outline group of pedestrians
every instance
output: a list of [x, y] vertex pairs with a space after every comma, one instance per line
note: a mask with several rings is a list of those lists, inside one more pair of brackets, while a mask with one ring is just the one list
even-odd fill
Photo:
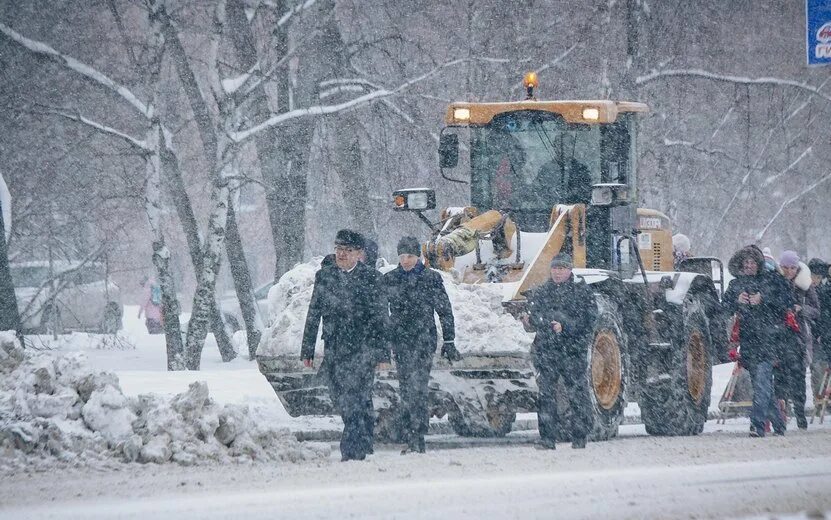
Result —
[[[421, 246], [415, 237], [404, 237], [397, 243], [399, 266], [383, 275], [374, 269], [374, 261], [366, 251], [375, 244], [353, 230], [341, 230], [336, 234], [334, 255], [327, 256], [316, 274], [301, 347], [301, 358], [306, 367], [314, 368], [316, 336], [322, 319], [325, 353], [319, 372], [327, 383], [333, 403], [345, 424], [340, 444], [342, 460], [364, 460], [373, 450], [374, 417], [372, 396], [375, 368], [387, 368], [391, 356], [396, 360], [402, 425], [406, 433], [407, 445], [401, 454], [426, 452], [425, 437], [428, 427], [428, 382], [438, 341], [438, 334], [434, 316], [438, 314], [443, 336], [441, 355], [452, 363], [462, 358], [456, 349], [453, 311], [440, 274], [421, 262]], [[588, 343], [596, 321], [596, 306], [592, 291], [572, 274], [572, 258], [566, 254], [558, 254], [550, 264], [550, 279], [531, 296], [528, 313], [523, 319], [528, 329], [537, 332], [534, 342], [534, 363], [538, 373], [541, 447], [553, 449], [557, 424], [557, 378], [564, 377], [567, 401], [572, 409], [572, 447], [584, 449], [591, 424], [591, 396], [585, 375]]]
[[[321, 321], [325, 354], [318, 373], [326, 380], [334, 406], [343, 418], [344, 429], [340, 445], [342, 460], [362, 460], [373, 451], [374, 415], [372, 392], [376, 367], [386, 368], [394, 357], [398, 376], [401, 418], [408, 444], [402, 453], [424, 453], [428, 421], [428, 383], [439, 338], [434, 315], [439, 317], [443, 338], [441, 354], [451, 362], [461, 359], [456, 347], [453, 311], [440, 274], [421, 263], [421, 246], [415, 237], [402, 237], [397, 246], [399, 266], [383, 275], [376, 270], [377, 246], [358, 232], [345, 229], [336, 234], [334, 255], [326, 256], [316, 276], [302, 341], [301, 358], [306, 367], [314, 368], [315, 346]], [[754, 392], [751, 419], [751, 436], [764, 437], [766, 422], [770, 421], [774, 434], [785, 435], [786, 419], [777, 401], [792, 400], [798, 428], [807, 429], [805, 372], [810, 363], [816, 388], [825, 372], [831, 352], [831, 288], [828, 264], [815, 258], [805, 265], [794, 251], [784, 251], [777, 262], [756, 246], [748, 246], [735, 253], [728, 264], [732, 279], [722, 299], [723, 310], [736, 318], [742, 365], [750, 372]], [[541, 448], [554, 449], [558, 419], [557, 402], [566, 401], [571, 411], [571, 447], [584, 449], [591, 426], [591, 394], [586, 376], [588, 349], [597, 319], [597, 307], [592, 289], [574, 277], [572, 257], [562, 252], [551, 260], [549, 279], [529, 295], [528, 313], [521, 318], [527, 329], [536, 333], [532, 349], [539, 390], [538, 415]], [[562, 378], [565, 395], [556, 395]]]
[[444, 340], [441, 355], [454, 362], [460, 358], [454, 342], [455, 332], [452, 308], [440, 275], [424, 266], [420, 259], [421, 247], [415, 237], [403, 237], [398, 244], [399, 266], [382, 276], [374, 267], [374, 261], [367, 258], [367, 239], [358, 232], [345, 229], [336, 233], [334, 258], [326, 259], [317, 273], [302, 340], [301, 357], [306, 367], [314, 367], [315, 345], [321, 320], [323, 324], [322, 337], [326, 351], [319, 372], [327, 382], [332, 400], [344, 423], [340, 446], [342, 461], [362, 460], [373, 451], [374, 413], [372, 401], [375, 368], [389, 363], [391, 354], [395, 357], [398, 374], [403, 424], [407, 435], [407, 447], [403, 453], [424, 452], [428, 420], [428, 380], [437, 344], [437, 331], [433, 314], [439, 315]]
[[814, 258], [806, 265], [795, 251], [784, 251], [776, 263], [768, 251], [752, 245], [743, 248], [734, 254], [727, 265], [733, 277], [722, 299], [724, 310], [734, 317], [740, 346], [740, 363], [749, 372], [753, 387], [753, 397], [751, 413], [751, 437], [764, 437], [768, 420], [775, 435], [784, 435], [786, 430], [785, 411], [779, 404], [791, 400], [798, 429], [807, 429], [805, 413], [806, 393], [806, 367], [811, 366], [813, 387], [815, 395], [827, 367], [831, 348], [831, 286], [828, 281], [829, 263]]

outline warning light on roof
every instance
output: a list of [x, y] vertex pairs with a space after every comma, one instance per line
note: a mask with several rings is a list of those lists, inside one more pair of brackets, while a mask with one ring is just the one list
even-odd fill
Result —
[[527, 99], [534, 99], [534, 89], [539, 86], [539, 82], [538, 77], [536, 72], [529, 72], [524, 75], [523, 83], [526, 89], [527, 95]]

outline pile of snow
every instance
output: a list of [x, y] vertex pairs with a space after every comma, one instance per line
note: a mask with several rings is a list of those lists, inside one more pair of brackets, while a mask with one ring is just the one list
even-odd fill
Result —
[[38, 350], [136, 350], [136, 339], [122, 330], [115, 334], [100, 334], [73, 332], [69, 334], [59, 334], [56, 339], [51, 335], [32, 335], [25, 338], [27, 348]]
[[[464, 353], [528, 352], [534, 335], [525, 332], [521, 324], [502, 308], [503, 288], [501, 284], [465, 284], [456, 282], [451, 275], [441, 272], [445, 286], [454, 311], [457, 350]], [[271, 326], [265, 330], [257, 353], [266, 356], [299, 356], [306, 317], [314, 283], [314, 276], [320, 266], [321, 258], [316, 258], [307, 263], [300, 264], [283, 275], [271, 289], [268, 296]], [[319, 329], [318, 334], [317, 352], [322, 352], [323, 347]], [[383, 267], [382, 272], [390, 270], [396, 266]]]
[[219, 407], [210, 397], [206, 382], [193, 382], [187, 391], [171, 397], [153, 395], [125, 396], [114, 373], [93, 371], [89, 366], [83, 353], [37, 352], [21, 348], [12, 333], [4, 332], [0, 334], [0, 473], [23, 468], [49, 468], [56, 462], [84, 465], [110, 463], [118, 461], [148, 463], [173, 462], [184, 465], [214, 462], [223, 463], [234, 461], [295, 461], [328, 457], [329, 446], [300, 442], [287, 430], [261, 421], [244, 406], [227, 404]]

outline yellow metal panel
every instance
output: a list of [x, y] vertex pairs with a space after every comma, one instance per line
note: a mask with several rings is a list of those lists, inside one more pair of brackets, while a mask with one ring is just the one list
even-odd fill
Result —
[[[541, 285], [550, 278], [550, 263], [554, 256], [560, 252], [565, 241], [571, 222], [570, 216], [555, 208], [558, 213], [555, 223], [548, 233], [544, 245], [525, 272], [518, 287], [512, 296], [511, 301], [524, 300], [523, 292]], [[576, 205], [572, 211], [584, 211], [583, 205]], [[585, 258], [582, 263], [585, 265]]]

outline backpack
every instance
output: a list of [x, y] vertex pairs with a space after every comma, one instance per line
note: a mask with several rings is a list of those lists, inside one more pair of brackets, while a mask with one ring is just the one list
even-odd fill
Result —
[[151, 303], [158, 306], [161, 305], [162, 299], [162, 295], [160, 286], [156, 285], [152, 285], [150, 289], [150, 299]]

